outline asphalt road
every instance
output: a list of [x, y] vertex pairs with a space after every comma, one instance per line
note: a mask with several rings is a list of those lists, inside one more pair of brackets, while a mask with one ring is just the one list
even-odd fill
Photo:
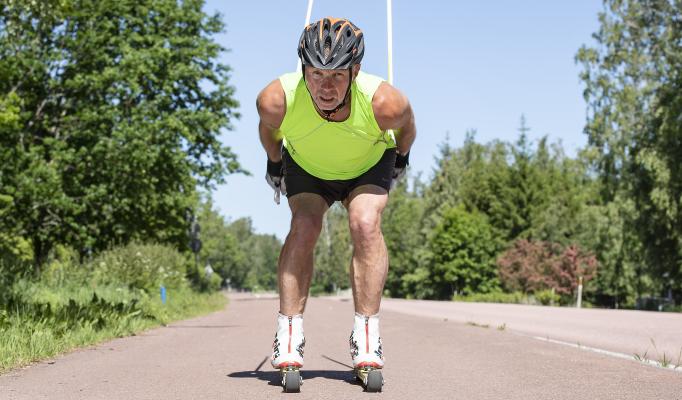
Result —
[[[525, 317], [543, 329], [557, 329], [565, 334], [566, 328], [551, 328], [565, 318], [560, 309], [514, 306], [503, 307], [507, 329], [499, 330], [494, 319], [488, 320], [489, 328], [475, 326], [485, 324], [484, 311], [476, 311], [477, 304], [463, 312], [461, 303], [416, 302], [385, 300], [382, 309], [382, 333], [386, 358], [384, 393], [363, 393], [362, 387], [355, 383], [349, 368], [348, 339], [353, 320], [352, 302], [341, 299], [315, 298], [310, 300], [305, 314], [306, 354], [302, 392], [295, 394], [281, 393], [279, 373], [271, 369], [268, 359], [274, 334], [278, 302], [276, 298], [234, 294], [227, 308], [219, 312], [83, 349], [0, 376], [0, 399], [263, 399], [267, 398], [336, 399], [376, 398], [401, 399], [682, 399], [682, 372], [652, 367], [633, 360], [622, 359], [547, 342], [520, 335], [514, 329]], [[606, 325], [599, 337], [624, 336], [622, 326], [637, 326], [637, 316], [627, 323], [625, 314], [615, 312], [620, 325]], [[595, 330], [586, 319], [580, 329]], [[681, 317], [673, 314], [672, 327]]]

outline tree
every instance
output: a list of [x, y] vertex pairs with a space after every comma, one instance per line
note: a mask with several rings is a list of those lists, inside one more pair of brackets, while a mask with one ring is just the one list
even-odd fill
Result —
[[435, 298], [451, 298], [453, 294], [461, 294], [486, 293], [496, 290], [499, 286], [495, 261], [495, 256], [498, 250], [498, 245], [494, 239], [492, 231], [485, 216], [479, 213], [469, 213], [462, 207], [448, 209], [443, 215], [443, 219], [434, 231], [429, 243], [433, 258], [433, 268], [429, 279], [433, 286]]
[[21, 235], [31, 241], [36, 265], [42, 264], [56, 243], [71, 245], [83, 254], [133, 240], [154, 240], [186, 248], [186, 210], [196, 204], [196, 185], [208, 188], [223, 181], [225, 174], [241, 170], [233, 152], [218, 140], [220, 129], [230, 129], [238, 104], [233, 98], [234, 88], [229, 85], [229, 67], [216, 61], [223, 49], [211, 37], [224, 27], [218, 15], [208, 16], [202, 12], [202, 1], [144, 0], [133, 2], [82, 0], [40, 1], [17, 0], [0, 4], [0, 102], [11, 102], [18, 120], [0, 125], [0, 194], [12, 197], [10, 213]]
[[585, 252], [576, 245], [563, 246], [554, 243], [539, 241], [529, 241], [525, 239], [520, 239], [515, 242], [513, 247], [507, 250], [498, 260], [500, 281], [508, 291], [521, 291], [525, 293], [534, 293], [544, 290], [553, 289], [564, 298], [564, 302], [569, 302], [578, 286], [578, 278], [582, 276], [585, 283], [595, 275], [598, 263], [593, 255]]
[[248, 272], [244, 286], [252, 290], [276, 290], [278, 285], [277, 278], [277, 271], [279, 255], [282, 247], [281, 241], [274, 235], [256, 234], [251, 237], [249, 245], [250, 250], [247, 263]]
[[588, 104], [588, 123], [586, 127], [592, 159], [603, 183], [603, 197], [607, 202], [619, 198], [625, 200], [618, 203], [625, 205], [634, 202], [634, 214], [625, 229], [638, 235], [642, 253], [634, 258], [645, 258], [649, 273], [657, 287], [653, 292], [662, 292], [672, 282], [677, 298], [682, 300], [682, 197], [681, 172], [682, 148], [679, 140], [682, 124], [680, 118], [680, 71], [682, 67], [682, 3], [678, 0], [637, 1], [629, 0], [605, 0], [605, 12], [600, 14], [600, 29], [595, 35], [596, 47], [583, 46], [575, 58], [584, 65], [581, 77], [586, 86], [584, 96]]
[[247, 259], [248, 255], [247, 249], [239, 244], [244, 243], [238, 239], [235, 233], [230, 230], [225, 220], [214, 207], [213, 200], [209, 197], [202, 201], [198, 209], [197, 220], [201, 229], [200, 238], [202, 242], [202, 246], [198, 256], [201, 271], [206, 264], [210, 264], [214, 271], [218, 273], [222, 278], [230, 280], [231, 286], [242, 287], [248, 273]]
[[387, 278], [385, 285], [385, 293], [393, 297], [405, 297], [411, 293], [410, 284], [406, 281], [420, 264], [425, 250], [425, 242], [422, 237], [421, 228], [424, 215], [424, 202], [419, 192], [420, 184], [419, 179], [415, 178], [412, 191], [408, 190], [407, 180], [403, 180], [391, 190], [387, 206], [382, 216], [382, 231], [387, 247], [389, 258], [389, 266]]

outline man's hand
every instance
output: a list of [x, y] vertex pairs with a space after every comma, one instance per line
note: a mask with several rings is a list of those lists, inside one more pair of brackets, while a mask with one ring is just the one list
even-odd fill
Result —
[[406, 172], [407, 165], [409, 165], [409, 150], [404, 156], [397, 151], [396, 157], [395, 164], [392, 176], [391, 189], [393, 189], [397, 184], [397, 182], [405, 176]]
[[272, 162], [268, 157], [267, 164], [266, 181], [273, 189], [275, 193], [274, 200], [279, 206], [280, 202], [280, 194], [286, 195], [286, 189], [284, 180], [283, 175], [283, 164], [281, 160], [278, 162]]

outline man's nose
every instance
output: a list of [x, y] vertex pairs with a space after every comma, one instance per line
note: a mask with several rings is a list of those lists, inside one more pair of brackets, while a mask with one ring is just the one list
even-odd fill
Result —
[[323, 78], [321, 86], [324, 88], [333, 88], [334, 86], [332, 77], [326, 77], [324, 78]]

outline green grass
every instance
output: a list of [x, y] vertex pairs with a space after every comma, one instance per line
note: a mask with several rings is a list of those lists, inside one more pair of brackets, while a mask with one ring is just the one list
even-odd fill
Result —
[[489, 328], [489, 325], [487, 324], [480, 324], [472, 321], [468, 321], [467, 324], [471, 326], [483, 328]]
[[187, 287], [169, 289], [167, 303], [162, 305], [158, 296], [150, 296], [144, 291], [136, 291], [123, 287], [106, 286], [93, 288], [85, 287], [64, 287], [56, 289], [39, 284], [21, 283], [23, 301], [0, 311], [0, 373], [88, 345], [99, 343], [113, 338], [127, 336], [174, 321], [209, 313], [225, 307], [226, 299], [222, 293], [216, 292], [210, 294], [198, 293]]
[[639, 362], [648, 363], [651, 361], [657, 362], [661, 367], [666, 368], [671, 368], [675, 370], [682, 367], [682, 347], [681, 347], [676, 361], [673, 357], [669, 357], [664, 351], [662, 357], [659, 353], [654, 340], [651, 337], [650, 340], [656, 353], [656, 359], [652, 359], [648, 358], [648, 349], [641, 355], [637, 353], [633, 354], [634, 359]]
[[453, 296], [452, 301], [472, 302], [501, 303], [525, 304], [528, 303], [528, 298], [523, 293], [517, 292], [512, 293], [492, 292], [493, 293], [477, 294], [473, 294], [465, 296], [459, 295]]

